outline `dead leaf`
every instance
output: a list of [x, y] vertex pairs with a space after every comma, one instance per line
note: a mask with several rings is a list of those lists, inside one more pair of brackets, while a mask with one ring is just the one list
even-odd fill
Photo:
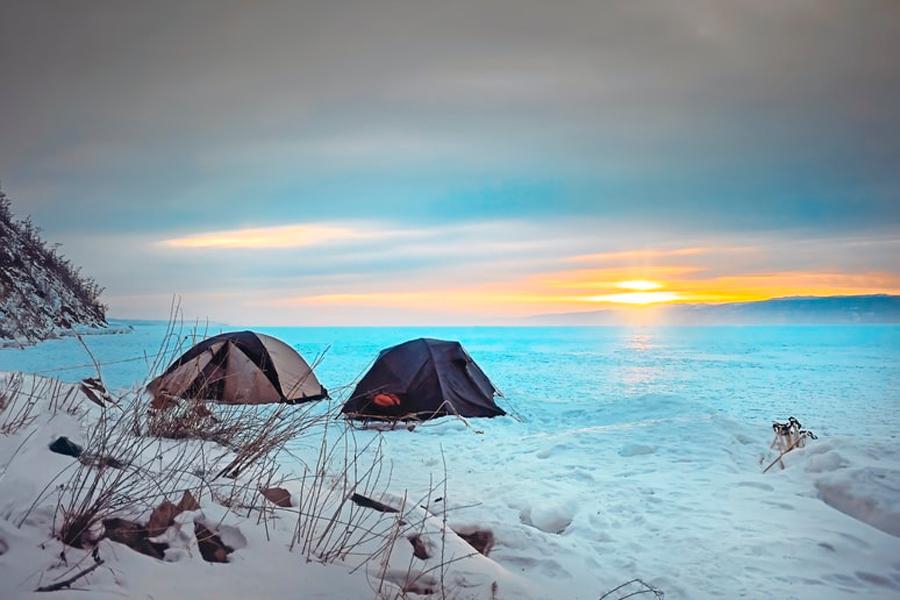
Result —
[[277, 487], [273, 487], [269, 488], [261, 489], [260, 492], [265, 498], [277, 506], [287, 508], [292, 507], [291, 499], [291, 495], [289, 491], [283, 488]]
[[163, 534], [174, 522], [175, 517], [183, 511], [180, 508], [168, 500], [164, 500], [160, 505], [155, 508], [151, 514], [147, 528], [148, 537], [155, 537]]
[[181, 511], [192, 511], [197, 510], [201, 507], [198, 502], [191, 493], [189, 490], [185, 490], [183, 494], [182, 498], [178, 505]]
[[477, 551], [487, 557], [494, 544], [494, 536], [491, 530], [484, 530], [476, 530], [470, 533], [459, 533], [457, 534]]

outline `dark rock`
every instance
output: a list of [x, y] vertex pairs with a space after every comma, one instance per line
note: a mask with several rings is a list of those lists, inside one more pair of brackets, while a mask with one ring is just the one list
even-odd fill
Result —
[[413, 546], [413, 553], [415, 557], [424, 560], [431, 558], [424, 543], [420, 535], [416, 534], [417, 535], [412, 535], [407, 538]]
[[363, 507], [371, 508], [380, 512], [387, 513], [395, 513], [399, 512], [398, 509], [385, 504], [357, 493], [355, 493], [351, 496], [350, 500], [356, 504]]
[[83, 449], [81, 446], [73, 442], [63, 435], [49, 445], [49, 448], [52, 452], [77, 458], [81, 456]]

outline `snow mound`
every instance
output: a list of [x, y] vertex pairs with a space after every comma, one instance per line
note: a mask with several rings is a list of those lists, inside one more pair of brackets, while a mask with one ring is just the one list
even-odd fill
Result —
[[834, 437], [810, 442], [806, 447], [789, 453], [785, 457], [787, 468], [784, 473], [806, 481], [815, 491], [816, 497], [832, 508], [863, 523], [894, 536], [900, 537], [900, 469], [895, 468], [900, 454], [896, 449], [880, 444], [842, 437]]
[[520, 521], [546, 533], [562, 535], [573, 522], [577, 509], [577, 503], [572, 500], [555, 500], [533, 506], [527, 505], [520, 510]]
[[900, 537], [900, 471], [870, 467], [845, 470], [838, 478], [834, 476], [821, 479], [815, 484], [820, 499], [830, 506], [848, 515], [889, 534]]

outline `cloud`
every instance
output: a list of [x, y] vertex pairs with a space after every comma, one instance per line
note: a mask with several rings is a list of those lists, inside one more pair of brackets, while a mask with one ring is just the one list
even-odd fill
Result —
[[587, 300], [593, 302], [606, 302], [620, 304], [633, 304], [642, 305], [676, 301], [682, 297], [676, 292], [659, 291], [657, 292], [630, 292], [588, 297]]
[[670, 266], [658, 265], [625, 264], [618, 267], [594, 269], [570, 270], [555, 270], [549, 273], [545, 273], [540, 276], [541, 283], [549, 288], [558, 289], [578, 289], [588, 291], [602, 289], [613, 291], [624, 283], [640, 278], [644, 280], [651, 280], [661, 286], [666, 282], [676, 281], [688, 278], [703, 271], [708, 267], [701, 263], [674, 265]]
[[[773, 278], [790, 273], [812, 290], [879, 289], [852, 278], [858, 273], [892, 291], [900, 246], [900, 184], [895, 163], [900, 151], [900, 23], [893, 2], [700, 0], [604, 3], [575, 1], [497, 0], [432, 3], [387, 2], [313, 3], [178, 2], [126, 3], [9, 0], [0, 4], [0, 78], [4, 83], [0, 124], [0, 176], [18, 214], [32, 215], [50, 239], [64, 241], [66, 254], [109, 289], [115, 309], [164, 289], [207, 298], [217, 310], [254, 312], [261, 302], [284, 298], [327, 298], [366, 314], [365, 300], [388, 312], [393, 301], [414, 315], [437, 314], [413, 304], [442, 300], [441, 319], [452, 313], [451, 301], [474, 311], [506, 301], [526, 311], [622, 293], [616, 283], [644, 278], [683, 298], [716, 298], [803, 290]], [[318, 301], [318, 314], [339, 315]], [[231, 299], [228, 306], [211, 299], [215, 293]], [[740, 289], [732, 277], [754, 283]], [[528, 305], [528, 294], [547, 305]]]
[[102, 210], [111, 226], [160, 228], [174, 220], [209, 219], [213, 228], [232, 229], [263, 213], [284, 212], [289, 221], [304, 213], [318, 220], [385, 215], [435, 222], [523, 216], [552, 220], [559, 213], [674, 224], [691, 231], [814, 228], [836, 230], [896, 225], [900, 217], [892, 158], [898, 154], [900, 67], [895, 60], [900, 30], [890, 3], [868, 2], [863, 9], [834, 1], [791, 3], [764, 1], [621, 3], [461, 2], [453, 6], [358, 2], [351, 8], [275, 1], [260, 7], [229, 3], [185, 3], [49, 5], [15, 1], [4, 4], [0, 56], [0, 74], [5, 82], [3, 128], [0, 158], [7, 187], [37, 191], [48, 177], [58, 184], [55, 191], [16, 194], [47, 228], [100, 228], [91, 215]]
[[[709, 249], [694, 247], [695, 248], [655, 249], [627, 250], [621, 251], [597, 253], [570, 257], [567, 259], [571, 261], [598, 262], [617, 262], [638, 260], [642, 261], [679, 256], [690, 256], [710, 251]], [[717, 251], [722, 251], [720, 247]]]
[[[628, 231], [612, 233], [597, 241], [598, 222], [583, 221], [561, 224], [520, 221], [487, 221], [476, 224], [412, 227], [399, 222], [365, 221], [294, 224], [215, 233], [191, 233], [169, 240], [187, 240], [186, 245], [162, 244], [150, 237], [139, 238], [129, 234], [64, 238], [63, 253], [79, 264], [91, 264], [87, 273], [107, 285], [113, 309], [142, 293], [170, 297], [175, 293], [193, 297], [199, 294], [244, 295], [246, 302], [233, 302], [229, 313], [239, 309], [257, 315], [259, 306], [293, 307], [312, 306], [400, 308], [443, 306], [447, 312], [484, 310], [498, 315], [575, 310], [604, 296], [608, 300], [636, 281], [659, 285], [657, 289], [633, 291], [675, 293], [669, 300], [720, 301], [815, 293], [860, 293], [900, 291], [900, 278], [889, 265], [900, 243], [899, 239], [836, 238], [782, 240], [769, 234], [730, 239], [722, 244], [678, 246], [675, 237], [658, 236], [660, 248], [637, 243]], [[587, 252], [600, 246], [624, 248], [614, 252]], [[319, 235], [314, 244], [301, 234], [311, 231]], [[159, 311], [168, 310], [168, 302], [161, 302]]]
[[289, 225], [277, 227], [252, 228], [197, 234], [161, 241], [163, 245], [175, 248], [197, 249], [202, 248], [262, 249], [291, 248], [313, 245], [345, 239], [351, 239], [362, 235], [349, 228], [324, 225]]

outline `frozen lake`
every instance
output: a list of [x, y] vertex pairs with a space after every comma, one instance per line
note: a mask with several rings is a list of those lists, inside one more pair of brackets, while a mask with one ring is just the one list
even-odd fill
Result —
[[[504, 394], [497, 403], [517, 418], [471, 420], [468, 426], [452, 418], [417, 426], [416, 431], [357, 432], [360, 442], [383, 434], [385, 455], [392, 465], [391, 492], [424, 499], [432, 482], [448, 473], [447, 497], [442, 499], [451, 525], [488, 527], [495, 533], [494, 561], [533, 580], [536, 598], [591, 598], [636, 576], [666, 591], [666, 598], [763, 597], [796, 598], [892, 598], [900, 595], [900, 368], [900, 326], [806, 327], [560, 328], [257, 328], [296, 347], [310, 362], [321, 356], [316, 376], [340, 401], [382, 348], [421, 336], [458, 340]], [[134, 386], [145, 380], [166, 328], [158, 324], [134, 323], [129, 334], [84, 337], [111, 390]], [[95, 373], [89, 357], [77, 341], [67, 337], [24, 350], [0, 349], [0, 371], [39, 371], [73, 381]], [[771, 459], [772, 421], [785, 421], [791, 415], [820, 437], [786, 459], [787, 469], [761, 473]], [[294, 449], [299, 455], [316, 450], [299, 439]]]

